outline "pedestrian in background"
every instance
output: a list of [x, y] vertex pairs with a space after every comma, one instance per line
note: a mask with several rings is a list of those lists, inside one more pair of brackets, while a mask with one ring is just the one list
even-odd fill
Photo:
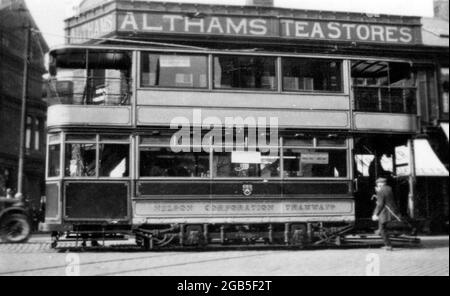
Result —
[[381, 178], [376, 181], [376, 187], [375, 187], [377, 203], [373, 216], [373, 221], [378, 221], [379, 226], [378, 231], [383, 240], [385, 244], [384, 250], [393, 251], [392, 243], [389, 236], [389, 232], [387, 228], [387, 224], [392, 221], [393, 221], [399, 216], [395, 202], [392, 186], [391, 188], [387, 183], [387, 179]]

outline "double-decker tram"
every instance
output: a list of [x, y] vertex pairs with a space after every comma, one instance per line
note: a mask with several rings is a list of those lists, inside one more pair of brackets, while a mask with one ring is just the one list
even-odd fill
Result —
[[134, 235], [138, 245], [148, 248], [171, 246], [203, 246], [213, 244], [256, 244], [301, 246], [344, 243], [346, 235], [368, 227], [374, 204], [371, 198], [376, 177], [388, 177], [394, 186], [401, 206], [406, 210], [410, 191], [410, 178], [405, 168], [410, 159], [400, 158], [398, 151], [408, 146], [416, 131], [417, 83], [427, 68], [410, 60], [366, 57], [236, 50], [98, 45], [68, 45], [51, 50], [48, 98], [48, 137], [46, 219], [43, 229], [53, 232], [54, 244], [65, 235], [81, 241], [113, 239], [120, 235]]

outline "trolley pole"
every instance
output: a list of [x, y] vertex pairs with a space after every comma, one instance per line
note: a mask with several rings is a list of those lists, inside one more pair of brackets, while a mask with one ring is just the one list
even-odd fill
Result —
[[30, 55], [30, 48], [31, 30], [29, 26], [24, 27], [26, 31], [25, 38], [25, 50], [24, 55], [23, 76], [22, 93], [22, 97], [21, 116], [19, 153], [18, 170], [18, 194], [23, 194], [23, 188], [25, 152], [25, 140], [26, 118], [27, 106], [28, 84], [29, 61]]

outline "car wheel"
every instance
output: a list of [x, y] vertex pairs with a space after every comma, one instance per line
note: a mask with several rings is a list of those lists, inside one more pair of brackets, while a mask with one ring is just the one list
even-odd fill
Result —
[[13, 214], [4, 218], [1, 223], [0, 228], [0, 232], [2, 240], [8, 243], [23, 243], [28, 241], [31, 235], [31, 226], [26, 216], [21, 214]]

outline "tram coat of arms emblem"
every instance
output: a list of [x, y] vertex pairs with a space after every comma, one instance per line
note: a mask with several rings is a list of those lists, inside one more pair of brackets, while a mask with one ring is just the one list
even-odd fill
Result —
[[248, 184], [244, 184], [246, 185], [243, 185], [243, 194], [248, 197], [252, 195], [253, 193], [253, 185]]

